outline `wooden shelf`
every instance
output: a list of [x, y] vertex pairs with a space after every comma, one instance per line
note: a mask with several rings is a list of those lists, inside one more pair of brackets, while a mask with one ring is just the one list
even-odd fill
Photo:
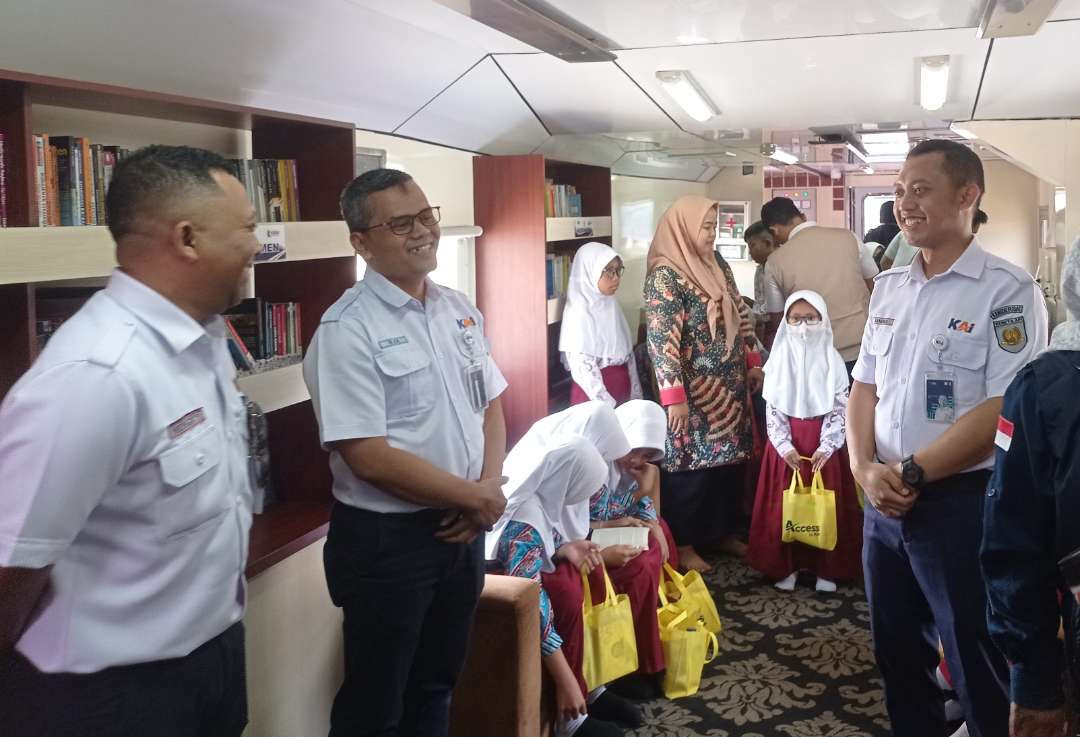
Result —
[[612, 233], [612, 218], [608, 216], [598, 216], [594, 217], [546, 217], [546, 238], [548, 242], [610, 237]]
[[566, 297], [555, 297], [547, 300], [547, 324], [550, 325], [561, 322], [565, 307]]
[[[108, 276], [116, 264], [114, 243], [105, 226], [63, 226], [59, 227], [12, 227], [0, 229], [0, 284], [37, 283]], [[353, 255], [344, 221], [284, 222], [287, 257], [274, 263], [309, 260]]]
[[327, 535], [332, 500], [309, 501], [305, 500], [291, 501], [277, 501], [264, 512], [254, 517], [251, 530], [246, 575], [250, 579], [276, 563]]
[[302, 373], [302, 362], [271, 370], [246, 375], [238, 378], [237, 383], [241, 391], [258, 404], [265, 414], [285, 407], [305, 401], [310, 398]]

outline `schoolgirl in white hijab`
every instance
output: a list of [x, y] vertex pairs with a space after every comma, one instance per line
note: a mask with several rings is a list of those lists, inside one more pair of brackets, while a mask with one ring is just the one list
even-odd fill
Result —
[[1080, 237], [1072, 243], [1062, 269], [1061, 295], [1066, 307], [1068, 319], [1054, 329], [1048, 350], [1057, 350], [1080, 351]]
[[[835, 592], [837, 579], [856, 579], [860, 576], [862, 528], [856, 490], [843, 449], [846, 442], [845, 415], [849, 392], [849, 380], [844, 361], [835, 348], [826, 301], [813, 291], [800, 291], [790, 295], [766, 366], [763, 386], [769, 443], [761, 466], [751, 526], [748, 562], [756, 569], [777, 580], [778, 589], [793, 590], [799, 569], [816, 573], [818, 592]], [[810, 483], [811, 474], [821, 471], [826, 489], [834, 490], [838, 543], [834, 551], [822, 551], [797, 543], [781, 543], [783, 491], [792, 478], [793, 469], [800, 473], [804, 483]], [[799, 457], [813, 456], [807, 467]]]
[[[571, 392], [571, 402], [575, 404], [587, 400], [601, 400], [613, 407], [622, 401], [641, 398], [642, 393], [633, 352], [633, 343], [628, 325], [615, 295], [623, 269], [621, 257], [609, 246], [598, 242], [589, 242], [579, 248], [572, 263], [559, 341], [562, 361], [574, 382]], [[616, 378], [613, 367], [623, 367], [629, 374], [628, 394], [625, 380]]]

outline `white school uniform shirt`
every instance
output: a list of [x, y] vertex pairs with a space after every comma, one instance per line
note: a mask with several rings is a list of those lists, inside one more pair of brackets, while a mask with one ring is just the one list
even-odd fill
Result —
[[169, 300], [117, 269], [106, 286], [60, 327], [29, 371], [13, 386], [0, 410], [0, 566], [36, 568], [51, 566], [50, 592], [16, 647], [41, 671], [88, 673], [109, 667], [185, 656], [243, 617], [245, 568], [252, 501], [247, 458], [246, 407], [234, 384], [235, 370], [227, 350], [224, 325], [220, 316], [200, 325]]
[[[1002, 396], [1017, 372], [1045, 347], [1047, 340], [1047, 311], [1039, 287], [1025, 270], [987, 252], [974, 240], [947, 272], [926, 280], [921, 254], [908, 266], [884, 271], [876, 280], [858, 362], [853, 371], [855, 381], [876, 385], [875, 431], [877, 456], [882, 463], [895, 464], [931, 444], [951, 425], [927, 420], [926, 374], [948, 372], [955, 374], [955, 416], [959, 418], [987, 399]], [[993, 468], [992, 454], [966, 471]]]
[[412, 297], [370, 267], [364, 277], [325, 312], [305, 357], [303, 371], [320, 429], [321, 442], [329, 449], [334, 497], [342, 503], [380, 513], [414, 512], [421, 508], [356, 477], [339, 452], [329, 445], [335, 441], [385, 436], [391, 446], [413, 454], [454, 475], [473, 481], [480, 479], [484, 456], [483, 409], [473, 409], [465, 369], [477, 361], [482, 367], [487, 400], [495, 400], [508, 385], [491, 356], [483, 331], [483, 317], [463, 294], [428, 280], [424, 303]]

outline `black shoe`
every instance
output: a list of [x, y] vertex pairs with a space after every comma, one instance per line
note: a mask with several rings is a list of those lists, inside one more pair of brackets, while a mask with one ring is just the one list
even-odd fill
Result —
[[588, 705], [588, 711], [590, 716], [604, 721], [613, 722], [632, 728], [640, 727], [643, 723], [642, 713], [638, 707], [626, 699], [613, 692], [609, 689], [605, 689], [601, 695]]
[[572, 737], [623, 737], [623, 730], [614, 724], [589, 716], [574, 733]]
[[633, 701], [651, 701], [662, 697], [662, 691], [659, 685], [659, 674], [652, 674], [631, 673], [608, 684], [607, 689], [614, 692], [625, 699], [629, 699]]

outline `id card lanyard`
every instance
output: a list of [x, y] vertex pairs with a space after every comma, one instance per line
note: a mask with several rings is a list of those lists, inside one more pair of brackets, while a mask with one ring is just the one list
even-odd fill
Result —
[[474, 412], [484, 412], [489, 405], [484, 375], [484, 366], [482, 360], [482, 347], [477, 338], [471, 330], [464, 330], [459, 337], [461, 350], [468, 360], [463, 370], [463, 379], [469, 395], [470, 405]]
[[956, 419], [956, 373], [950, 368], [945, 367], [943, 360], [944, 351], [948, 348], [949, 342], [945, 335], [939, 334], [930, 339], [930, 347], [937, 356], [937, 369], [926, 373], [924, 385], [925, 418], [928, 421], [940, 424], [952, 424]]

